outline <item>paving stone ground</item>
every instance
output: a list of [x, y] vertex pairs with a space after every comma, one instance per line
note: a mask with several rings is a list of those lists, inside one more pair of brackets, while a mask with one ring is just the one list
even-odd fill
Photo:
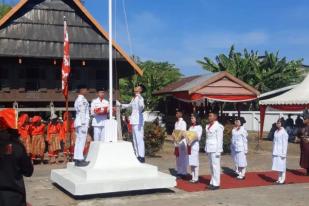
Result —
[[[97, 196], [93, 196], [82, 199], [75, 199], [62, 191], [50, 182], [49, 177], [51, 169], [66, 167], [63, 163], [58, 165], [36, 165], [34, 175], [30, 178], [25, 179], [28, 201], [34, 206], [109, 206], [113, 205], [118, 206], [124, 205], [129, 206], [161, 206], [165, 205], [174, 206], [196, 206], [248, 206], [252, 205], [275, 206], [303, 206], [308, 205], [309, 199], [309, 184], [297, 184], [278, 186], [257, 187], [253, 188], [232, 189], [189, 193], [183, 191], [176, 188], [169, 190], [165, 190], [135, 193], [129, 193], [110, 196], [103, 195]], [[271, 152], [272, 142], [262, 140], [259, 151], [255, 150], [257, 142], [254, 138], [249, 138], [249, 145], [250, 151], [248, 155], [248, 171], [267, 171], [271, 169]], [[175, 165], [175, 158], [173, 154], [173, 145], [170, 141], [166, 141], [163, 150], [155, 157], [148, 157], [146, 162], [158, 166], [160, 171], [168, 173]], [[287, 165], [289, 169], [299, 169], [299, 144], [289, 144]], [[207, 159], [205, 154], [200, 153], [200, 175], [209, 174], [209, 168]], [[222, 168], [232, 168], [233, 164], [229, 155], [222, 156]]]

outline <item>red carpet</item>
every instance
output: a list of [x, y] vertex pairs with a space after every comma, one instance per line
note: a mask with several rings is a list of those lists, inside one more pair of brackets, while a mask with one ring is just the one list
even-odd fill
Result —
[[[220, 188], [222, 189], [243, 188], [272, 185], [277, 180], [278, 174], [277, 172], [270, 171], [266, 172], [250, 172], [246, 173], [246, 180], [237, 180], [233, 175], [225, 174], [221, 174], [221, 184]], [[181, 189], [188, 192], [195, 192], [208, 190], [206, 188], [210, 181], [210, 176], [208, 175], [206, 176], [200, 176], [198, 184], [194, 184], [190, 183], [186, 180], [177, 180], [177, 188]], [[286, 177], [286, 184], [305, 183], [309, 183], [309, 176], [305, 176], [305, 170], [288, 170]]]

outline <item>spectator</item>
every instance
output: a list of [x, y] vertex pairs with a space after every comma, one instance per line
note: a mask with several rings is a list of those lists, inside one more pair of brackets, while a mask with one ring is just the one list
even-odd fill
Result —
[[31, 176], [33, 172], [33, 166], [30, 158], [27, 154], [24, 145], [19, 141], [19, 137], [16, 123], [14, 123], [15, 118], [13, 117], [16, 111], [12, 109], [8, 109], [0, 111], [0, 178], [0, 206], [26, 206], [26, 194], [23, 176]]
[[301, 115], [297, 115], [297, 120], [296, 118], [295, 124], [296, 128], [302, 128], [304, 126], [304, 122], [302, 118], [301, 119]]
[[293, 133], [294, 129], [294, 121], [291, 117], [291, 114], [289, 114], [287, 120], [285, 122], [285, 127], [287, 134], [288, 132], [289, 137], [289, 141], [293, 141], [294, 139], [294, 133], [293, 135], [294, 131]]
[[[301, 131], [304, 126], [304, 122], [302, 118], [301, 119], [301, 115], [297, 115], [297, 118], [295, 122], [294, 135], [296, 139], [299, 135], [300, 135]], [[299, 141], [295, 139], [295, 142]]]

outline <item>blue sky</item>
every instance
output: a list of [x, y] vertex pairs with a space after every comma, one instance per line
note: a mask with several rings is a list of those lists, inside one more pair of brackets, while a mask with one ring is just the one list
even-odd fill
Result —
[[[239, 51], [244, 48], [257, 50], [262, 54], [266, 50], [275, 52], [279, 51], [281, 56], [286, 56], [290, 59], [304, 58], [304, 63], [309, 65], [309, 0], [303, 0], [186, 0], [114, 0], [115, 14], [116, 41], [131, 55], [127, 36], [122, 5], [123, 1], [126, 5], [129, 29], [132, 41], [132, 48], [133, 54], [138, 56], [143, 60], [168, 61], [176, 65], [186, 75], [199, 74], [205, 72], [195, 61], [205, 56], [213, 58], [220, 53], [226, 53], [233, 43]], [[85, 6], [100, 23], [107, 29], [107, 0], [86, 0]]]
[[[199, 74], [205, 72], [195, 61], [205, 56], [213, 58], [219, 53], [228, 52], [229, 47], [234, 44], [239, 51], [244, 48], [258, 50], [262, 54], [266, 50], [275, 52], [279, 51], [280, 56], [286, 56], [290, 59], [304, 58], [304, 63], [309, 65], [309, 0], [304, 0], [190, 0], [125, 0], [129, 29], [132, 41], [132, 52], [143, 60], [168, 61], [176, 65], [186, 75]], [[116, 41], [130, 54], [130, 49], [124, 21], [124, 13], [122, 7], [122, 0], [114, 0], [116, 7]], [[85, 6], [102, 25], [107, 28], [107, 0], [86, 0]]]

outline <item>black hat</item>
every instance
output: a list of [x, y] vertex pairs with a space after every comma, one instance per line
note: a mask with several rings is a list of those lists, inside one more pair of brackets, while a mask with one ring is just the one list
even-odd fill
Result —
[[138, 88], [138, 86], [142, 88], [142, 92], [144, 92], [146, 89], [145, 85], [144, 85], [141, 83], [137, 83], [136, 85]]
[[85, 84], [81, 84], [77, 86], [78, 91], [79, 90], [83, 89], [87, 89], [87, 86]]
[[100, 87], [96, 88], [96, 90], [97, 92], [102, 91], [106, 92], [104, 91], [106, 91], [105, 88], [101, 87]]

